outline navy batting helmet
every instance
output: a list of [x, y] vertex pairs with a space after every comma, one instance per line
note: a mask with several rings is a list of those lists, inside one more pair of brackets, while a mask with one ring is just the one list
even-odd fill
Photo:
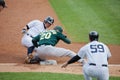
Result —
[[63, 31], [62, 27], [60, 26], [55, 26], [54, 29], [55, 30], [62, 33]]
[[94, 31], [92, 31], [89, 33], [89, 37], [91, 41], [95, 41], [94, 40], [98, 41], [99, 36], [98, 32]]
[[45, 18], [44, 23], [54, 24], [52, 23], [54, 23], [54, 19], [52, 17], [48, 16], [49, 17]]

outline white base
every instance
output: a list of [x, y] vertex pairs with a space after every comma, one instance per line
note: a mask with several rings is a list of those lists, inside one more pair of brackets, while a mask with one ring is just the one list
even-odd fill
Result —
[[47, 60], [43, 61], [40, 61], [40, 65], [57, 65], [57, 61], [55, 60]]

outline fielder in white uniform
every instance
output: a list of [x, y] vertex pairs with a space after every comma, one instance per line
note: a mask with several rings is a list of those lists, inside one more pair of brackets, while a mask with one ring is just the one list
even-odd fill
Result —
[[83, 65], [83, 69], [84, 75], [85, 80], [92, 80], [92, 76], [93, 77], [97, 78], [97, 80], [109, 80], [109, 75], [108, 62], [108, 58], [112, 56], [111, 55], [109, 48], [104, 44], [100, 42], [98, 42], [99, 35], [98, 34], [96, 31], [91, 31], [89, 34], [90, 43], [87, 44], [80, 49], [77, 55], [77, 56], [74, 57], [70, 60], [62, 65], [62, 66], [64, 69], [67, 65], [72, 63], [80, 59], [82, 59], [87, 58], [87, 62]]
[[22, 45], [26, 47], [27, 49], [27, 54], [29, 57], [29, 53], [30, 54], [33, 52], [34, 48], [32, 41], [32, 38], [39, 34], [41, 32], [47, 31], [46, 30], [46, 28], [48, 28], [54, 23], [54, 19], [51, 17], [49, 16], [45, 18], [44, 22], [42, 22], [38, 20], [34, 20], [30, 22], [22, 29], [22, 33], [24, 34], [21, 41]]

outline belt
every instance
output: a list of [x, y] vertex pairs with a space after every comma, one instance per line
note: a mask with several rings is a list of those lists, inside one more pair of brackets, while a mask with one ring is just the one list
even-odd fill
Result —
[[[89, 63], [89, 65], [97, 66], [96, 65], [95, 63]], [[107, 65], [105, 64], [103, 64], [100, 66], [107, 67]]]
[[27, 33], [27, 35], [31, 37], [32, 39], [33, 37], [33, 36]]
[[40, 46], [44, 45], [45, 46], [49, 46], [49, 45], [53, 46], [54, 45], [50, 44], [42, 43], [44, 44], [39, 44]]

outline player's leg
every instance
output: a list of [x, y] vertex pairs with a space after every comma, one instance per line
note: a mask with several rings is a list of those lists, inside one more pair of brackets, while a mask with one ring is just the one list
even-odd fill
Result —
[[46, 54], [45, 46], [39, 46], [39, 47], [34, 49], [35, 53], [34, 52], [34, 56], [32, 60], [33, 64], [34, 62], [38, 62], [37, 63], [41, 61], [45, 61], [46, 60], [46, 56], [45, 52]]
[[24, 35], [21, 41], [21, 44], [26, 47], [29, 47], [33, 46], [32, 39], [32, 38], [26, 35]]
[[21, 41], [22, 45], [26, 47], [27, 49], [27, 55], [31, 54], [33, 51], [35, 47], [33, 46], [32, 39], [30, 36], [24, 35]]
[[27, 55], [30, 56], [28, 55], [32, 54], [32, 52], [33, 52], [35, 47], [33, 46], [29, 47], [27, 49]]
[[58, 57], [65, 57], [63, 56], [73, 57], [77, 54], [76, 53], [68, 49], [57, 47], [51, 47], [50, 52], [51, 50], [51, 55]]
[[[40, 46], [42, 47], [36, 51], [38, 51], [39, 54], [39, 52], [44, 54], [44, 56], [48, 56], [59, 57], [67, 57], [65, 56], [70, 57], [71, 57], [71, 58], [75, 56], [76, 54], [76, 53], [68, 49], [58, 47], [50, 46], [51, 45], [46, 46], [42, 45], [44, 46]], [[78, 62], [79, 62], [82, 63], [80, 62], [84, 63], [83, 60], [78, 60]]]
[[[66, 57], [66, 56], [71, 58], [77, 55], [77, 53], [76, 53], [71, 50], [63, 48], [57, 47], [53, 47], [54, 51], [53, 56], [60, 57]], [[79, 63], [82, 63], [82, 66], [85, 62], [85, 60], [83, 59], [78, 60]]]
[[35, 48], [36, 54], [35, 55], [40, 57], [42, 59], [46, 59], [46, 56], [50, 56], [50, 53], [52, 53], [51, 49], [50, 51], [51, 48], [47, 46], [43, 45], [42, 45], [37, 48]]
[[36, 50], [38, 54], [42, 54], [41, 53], [47, 56], [51, 56], [60, 57], [67, 56], [72, 57], [76, 55], [76, 53], [68, 49], [60, 48], [61, 47], [56, 47], [49, 45], [46, 46], [44, 45], [41, 46], [36, 49]]
[[85, 80], [92, 80], [92, 78], [89, 74], [88, 71], [89, 73], [88, 69], [89, 65], [86, 63], [85, 65], [84, 63], [83, 70]]
[[84, 76], [85, 80], [92, 80], [92, 77], [91, 77], [85, 73], [84, 72]]
[[21, 41], [22, 45], [26, 47], [27, 49], [27, 56], [25, 60], [25, 63], [30, 63], [30, 61], [33, 57], [33, 54], [32, 54], [34, 50], [35, 47], [33, 46], [32, 39], [30, 36], [24, 35]]
[[108, 67], [102, 67], [100, 71], [100, 76], [99, 74], [98, 80], [109, 80], [109, 72]]
[[35, 55], [36, 57], [34, 58], [39, 57], [40, 60], [39, 61], [40, 65], [57, 65], [57, 61], [55, 60], [47, 60], [47, 57], [53, 56], [50, 54], [54, 51], [52, 50], [54, 49], [50, 48], [54, 46], [47, 46], [43, 45], [35, 49], [36, 53]]

